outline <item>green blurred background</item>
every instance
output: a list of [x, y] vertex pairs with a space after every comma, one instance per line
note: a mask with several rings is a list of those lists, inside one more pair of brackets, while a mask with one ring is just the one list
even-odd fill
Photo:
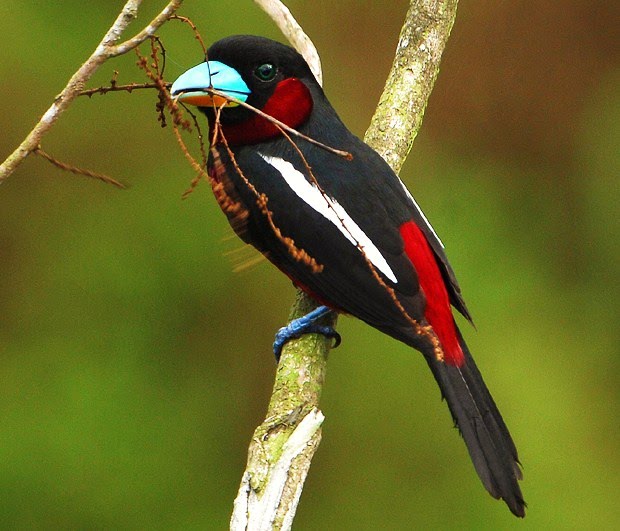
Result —
[[[339, 320], [344, 344], [331, 354], [322, 404], [325, 413], [324, 438], [310, 473], [296, 519], [296, 529], [513, 529], [608, 529], [619, 526], [618, 406], [620, 105], [618, 47], [619, 2], [485, 1], [462, 3], [422, 131], [402, 175], [444, 240], [479, 330], [464, 327], [469, 344], [517, 442], [524, 467], [528, 516], [521, 522], [484, 492], [421, 356], [351, 318]], [[263, 416], [275, 373], [270, 346], [274, 331], [285, 321], [294, 293], [288, 280], [266, 262], [237, 274], [232, 268], [256, 256], [234, 237], [205, 183], [186, 200], [180, 198], [193, 176], [170, 131], [157, 125], [153, 92], [96, 96], [77, 101], [44, 140], [43, 148], [64, 161], [108, 174], [131, 186], [124, 191], [60, 171], [32, 156], [0, 189], [0, 523], [2, 528], [224, 529], [227, 525], [252, 431]], [[3, 2], [0, 8], [2, 159], [20, 142], [113, 21], [122, 2], [65, 2]], [[389, 68], [407, 1], [295, 1], [287, 2], [322, 53], [327, 93], [346, 123], [360, 136], [365, 131]], [[192, 17], [209, 43], [231, 33], [252, 33], [281, 38], [273, 25], [250, 1], [187, 1], [182, 13]], [[188, 30], [175, 22], [159, 32], [168, 50], [168, 80], [200, 61], [200, 51]], [[105, 84], [117, 68], [120, 82], [143, 81], [132, 54], [105, 65], [90, 86]], [[151, 0], [140, 12], [139, 24], [145, 24], [164, 2]]]

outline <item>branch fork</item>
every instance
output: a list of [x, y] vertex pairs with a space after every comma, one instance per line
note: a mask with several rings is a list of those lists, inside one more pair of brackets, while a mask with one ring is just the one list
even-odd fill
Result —
[[40, 145], [42, 138], [51, 128], [59, 117], [80, 94], [88, 81], [101, 65], [111, 58], [124, 54], [135, 48], [155, 33], [175, 12], [181, 5], [184, 0], [171, 0], [165, 7], [150, 23], [134, 36], [124, 42], [118, 43], [127, 27], [137, 16], [138, 10], [142, 0], [128, 0], [120, 13], [93, 53], [79, 69], [75, 72], [59, 95], [55, 97], [54, 101], [24, 140], [15, 150], [0, 166], [0, 185], [4, 182], [31, 153], [36, 152]]

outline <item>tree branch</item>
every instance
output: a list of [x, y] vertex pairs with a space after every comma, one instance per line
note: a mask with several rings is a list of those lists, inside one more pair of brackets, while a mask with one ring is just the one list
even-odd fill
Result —
[[393, 64], [377, 108], [363, 140], [379, 153], [398, 174], [411, 149], [414, 140], [421, 126], [425, 109], [439, 71], [441, 57], [452, 28], [456, 15], [458, 0], [411, 0], [401, 32]]
[[182, 5], [183, 0], [171, 0], [161, 12], [145, 27], [133, 37], [119, 44], [116, 44], [128, 26], [137, 16], [138, 10], [142, 0], [128, 0], [115, 21], [103, 38], [93, 53], [81, 67], [74, 73], [61, 93], [55, 97], [54, 101], [25, 139], [15, 150], [0, 166], [0, 184], [13, 173], [28, 155], [36, 151], [43, 137], [51, 128], [60, 116], [80, 93], [88, 81], [101, 65], [109, 59], [123, 54], [135, 48], [156, 32], [174, 13]]
[[304, 57], [319, 84], [323, 85], [321, 64], [319, 55], [313, 43], [293, 16], [288, 8], [279, 0], [254, 0], [273, 20], [284, 35], [298, 52]]
[[[321, 425], [324, 418], [319, 409], [319, 401], [325, 377], [330, 342], [323, 337], [312, 334], [287, 343], [283, 350], [266, 419], [255, 431], [249, 448], [248, 461], [234, 506], [231, 522], [231, 530], [247, 530], [290, 529], [312, 458], [321, 439]], [[426, 104], [439, 70], [439, 63], [456, 15], [457, 0], [411, 0], [399, 40], [394, 62], [377, 109], [364, 140], [385, 158], [397, 174], [408, 154], [421, 124]], [[305, 57], [320, 83], [320, 61], [314, 47], [292, 16], [279, 0], [255, 0], [273, 19], [289, 40]], [[304, 315], [316, 307], [316, 301], [299, 291], [289, 319]], [[317, 57], [315, 64], [308, 59], [314, 53]]]
[[[325, 377], [327, 356], [331, 341], [321, 335], [309, 334], [297, 340], [288, 342], [284, 348], [277, 369], [273, 391], [265, 420], [255, 431], [249, 447], [247, 464], [235, 502], [231, 522], [231, 530], [253, 530], [290, 529], [312, 459], [321, 439], [321, 427], [324, 417], [318, 407]], [[316, 301], [299, 291], [289, 319], [300, 317], [316, 307]]]

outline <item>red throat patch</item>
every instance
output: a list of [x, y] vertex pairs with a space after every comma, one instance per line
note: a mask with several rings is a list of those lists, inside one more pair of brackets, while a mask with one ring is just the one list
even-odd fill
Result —
[[435, 331], [444, 351], [445, 362], [451, 365], [461, 366], [464, 362], [464, 355], [460, 345], [450, 304], [449, 295], [435, 256], [425, 236], [421, 230], [412, 220], [401, 225], [400, 232], [405, 244], [405, 251], [414, 266], [418, 276], [420, 286], [426, 298], [425, 318]]
[[[293, 128], [296, 128], [306, 121], [313, 108], [313, 101], [309, 90], [303, 82], [296, 78], [288, 78], [278, 83], [272, 95], [261, 110], [265, 113]], [[281, 135], [280, 131], [274, 124], [257, 114], [253, 113], [250, 119], [242, 123], [223, 127], [223, 133], [230, 145], [245, 145], [257, 143]]]

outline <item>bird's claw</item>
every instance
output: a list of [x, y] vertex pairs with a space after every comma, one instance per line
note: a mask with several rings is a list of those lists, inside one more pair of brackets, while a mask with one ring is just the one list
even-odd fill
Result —
[[329, 308], [321, 306], [308, 314], [292, 321], [287, 325], [279, 329], [275, 336], [273, 347], [274, 354], [277, 361], [279, 361], [283, 347], [289, 340], [298, 338], [305, 334], [314, 333], [320, 334], [330, 339], [334, 339], [333, 349], [341, 344], [341, 336], [332, 326], [316, 324], [316, 321], [331, 312]]

